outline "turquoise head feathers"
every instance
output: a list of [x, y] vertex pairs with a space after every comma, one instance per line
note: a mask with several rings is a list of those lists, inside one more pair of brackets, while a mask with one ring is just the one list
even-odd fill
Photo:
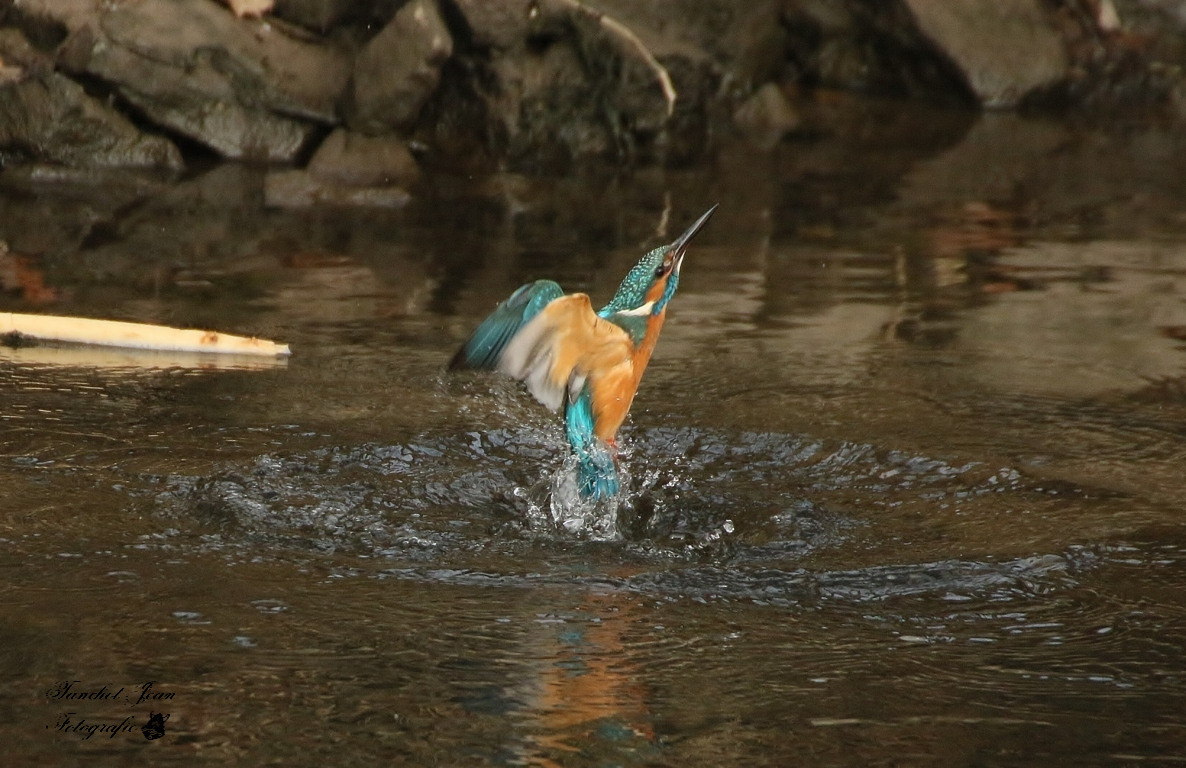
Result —
[[[611, 301], [598, 313], [604, 316], [621, 313], [634, 314], [658, 314], [664, 311], [678, 286], [680, 268], [689, 243], [696, 233], [704, 226], [718, 207], [713, 206], [672, 243], [655, 249], [644, 255], [625, 277]], [[656, 296], [656, 286], [662, 284], [663, 290]]]
[[[671, 245], [664, 245], [645, 254], [635, 266], [631, 269], [623, 280], [612, 299], [601, 312], [605, 314], [637, 310], [646, 303], [648, 294], [655, 283], [667, 276], [669, 264], [665, 267], [665, 262], [671, 251]], [[678, 278], [678, 272], [668, 280], [669, 292], [673, 294]]]

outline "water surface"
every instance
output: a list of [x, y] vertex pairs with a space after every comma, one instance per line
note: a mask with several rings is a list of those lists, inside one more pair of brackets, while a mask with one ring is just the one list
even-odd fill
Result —
[[[1000, 116], [969, 120], [876, 110], [855, 115], [834, 135], [787, 142], [768, 154], [735, 144], [701, 167], [556, 179], [428, 177], [404, 211], [282, 211], [263, 208], [261, 171], [226, 164], [174, 182], [127, 177], [46, 182], [8, 171], [0, 195], [0, 237], [8, 243], [0, 311], [47, 311], [215, 328], [290, 342], [295, 354], [284, 364], [87, 356], [65, 350], [0, 349], [0, 728], [9, 764], [557, 765], [1110, 765], [1186, 759], [1186, 481], [1186, 141], [1156, 127], [1093, 129]], [[442, 372], [456, 346], [491, 307], [524, 281], [547, 276], [604, 302], [633, 261], [718, 201], [722, 208], [692, 249], [661, 341], [623, 435], [630, 488], [616, 510], [558, 522], [549, 495], [565, 454], [559, 421], [506, 380]], [[67, 679], [86, 691], [153, 684], [173, 699], [47, 702], [43, 692]], [[93, 735], [59, 728], [63, 711], [97, 724], [135, 718], [135, 731]], [[164, 737], [149, 742], [139, 732], [151, 712], [169, 713]]]

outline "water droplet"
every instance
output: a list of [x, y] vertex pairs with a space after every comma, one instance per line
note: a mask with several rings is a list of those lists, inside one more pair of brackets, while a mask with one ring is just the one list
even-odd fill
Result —
[[198, 612], [186, 611], [173, 611], [172, 616], [179, 621], [186, 624], [197, 625], [208, 625], [212, 623], [211, 621], [204, 619], [203, 614]]
[[252, 601], [251, 604], [262, 613], [273, 614], [280, 613], [287, 610], [288, 606], [283, 601], [276, 599], [259, 599]]

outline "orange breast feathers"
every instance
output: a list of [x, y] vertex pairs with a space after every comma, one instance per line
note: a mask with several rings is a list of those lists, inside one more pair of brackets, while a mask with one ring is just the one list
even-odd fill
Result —
[[[665, 317], [665, 311], [648, 318], [646, 334], [642, 344], [636, 349], [625, 331], [618, 326], [600, 318], [593, 312], [587, 296], [579, 294], [554, 302], [546, 308], [545, 313], [558, 304], [557, 313], [566, 313], [559, 345], [563, 351], [554, 358], [553, 377], [573, 380], [582, 386], [587, 381], [591, 391], [595, 436], [612, 443], [630, 409], [642, 376], [651, 356]], [[577, 396], [580, 391], [573, 391], [571, 397]], [[570, 304], [566, 299], [575, 299]]]
[[548, 315], [555, 327], [551, 373], [553, 381], [568, 383], [571, 398], [578, 397], [586, 382], [591, 390], [595, 433], [600, 439], [612, 441], [629, 410], [638, 381], [634, 371], [635, 351], [627, 333], [618, 326], [600, 318], [593, 310], [586, 294], [574, 294], [552, 302], [541, 314]]
[[612, 441], [628, 412], [640, 379], [654, 347], [654, 339], [663, 320], [662, 315], [649, 318], [647, 338], [639, 348], [635, 348], [628, 334], [620, 327], [597, 316], [586, 294], [573, 294], [553, 300], [515, 336], [502, 355], [499, 369], [524, 382], [535, 398], [552, 410], [558, 410], [567, 399], [575, 399], [587, 384], [591, 390], [595, 433], [601, 440]]
[[[651, 315], [647, 318], [647, 324], [644, 338], [638, 348], [633, 351], [633, 369], [634, 379], [631, 386], [631, 398], [637, 390], [639, 383], [652, 355], [665, 319], [666, 307], [657, 314]], [[645, 296], [645, 302], [652, 304], [658, 302], [665, 291], [668, 278], [664, 278], [652, 286]]]

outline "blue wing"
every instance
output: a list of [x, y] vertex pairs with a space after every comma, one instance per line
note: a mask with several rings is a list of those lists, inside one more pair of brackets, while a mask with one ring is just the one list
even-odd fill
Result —
[[497, 369], [503, 352], [513, 337], [550, 302], [564, 295], [562, 289], [555, 281], [540, 280], [522, 286], [496, 308], [478, 327], [450, 361], [448, 368], [452, 370], [461, 369], [492, 370]]
[[597, 417], [594, 408], [593, 383], [588, 380], [594, 368], [616, 372], [630, 364], [633, 347], [630, 330], [617, 323], [604, 321], [593, 312], [587, 296], [581, 293], [565, 297], [558, 283], [542, 280], [522, 286], [482, 322], [451, 360], [449, 369], [498, 370], [524, 382], [534, 397], [554, 412], [564, 403], [567, 437], [578, 460], [578, 485], [581, 496], [598, 500], [616, 495], [620, 485], [613, 451], [595, 432]]

